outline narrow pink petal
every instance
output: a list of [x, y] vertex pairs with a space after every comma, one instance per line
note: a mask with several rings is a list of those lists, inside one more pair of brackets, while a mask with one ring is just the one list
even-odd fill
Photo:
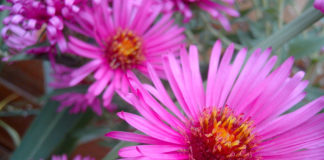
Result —
[[75, 54], [89, 58], [99, 58], [103, 55], [100, 53], [102, 53], [100, 49], [96, 47], [79, 40], [73, 37], [69, 37], [70, 43], [68, 45], [69, 49], [75, 53]]
[[259, 126], [256, 129], [259, 133], [264, 139], [270, 138], [285, 132], [307, 121], [308, 120], [321, 110], [324, 106], [324, 97], [321, 97], [306, 105], [294, 112], [281, 116], [272, 122], [267, 125], [263, 126]]
[[185, 149], [185, 147], [176, 145], [140, 145], [136, 146], [131, 146], [120, 149], [119, 154], [122, 157], [132, 157], [147, 156], [155, 154], [159, 154], [164, 153], [181, 150]]
[[213, 97], [212, 93], [216, 84], [215, 85], [215, 81], [217, 76], [218, 65], [222, 48], [221, 41], [219, 40], [217, 40], [212, 49], [211, 54], [209, 66], [207, 82], [206, 93], [206, 104], [207, 106], [211, 106], [212, 104], [212, 99]]
[[[144, 105], [150, 106], [153, 111], [159, 115], [160, 119], [164, 121], [171, 126], [176, 126], [180, 128], [178, 129], [184, 129], [185, 127], [186, 126], [175, 117], [162, 107], [159, 103], [155, 101], [153, 97], [152, 97], [147, 93], [145, 93], [144, 88], [141, 88], [142, 91], [138, 92], [140, 94], [138, 94], [140, 101], [143, 100], [141, 103]], [[158, 126], [164, 128], [170, 132], [171, 131], [170, 135], [171, 134], [175, 134], [177, 135], [179, 133], [175, 133], [169, 126], [165, 126], [164, 123]]]
[[237, 78], [239, 74], [239, 70], [240, 71], [243, 64], [244, 63], [247, 52], [247, 49], [245, 48], [241, 50], [240, 50], [236, 57], [234, 62], [232, 66], [231, 67], [230, 71], [229, 76], [226, 81], [223, 88], [220, 99], [219, 104], [219, 106], [223, 106], [226, 105], [225, 102], [229, 95], [232, 88], [234, 84], [234, 82]]
[[70, 83], [70, 86], [73, 86], [79, 83], [80, 82], [92, 72], [98, 67], [101, 62], [100, 60], [94, 60], [92, 61], [87, 64], [76, 70], [72, 73], [73, 78]]
[[268, 105], [271, 106], [277, 100], [273, 98], [279, 94], [283, 94], [280, 92], [280, 88], [282, 88], [283, 84], [287, 79], [291, 71], [291, 70], [293, 63], [293, 58], [289, 58], [276, 70], [270, 75], [267, 84], [262, 93], [257, 100], [256, 103], [252, 109], [246, 113], [246, 116], [252, 116], [256, 123], [262, 122], [260, 121], [265, 118], [266, 115], [263, 115], [265, 109], [270, 109], [265, 107]]
[[112, 6], [113, 10], [113, 15], [115, 28], [118, 28], [120, 25], [120, 15], [121, 17], [120, 13], [121, 7], [121, 2], [122, 4], [121, 0], [113, 0], [113, 8]]
[[212, 92], [213, 100], [212, 99], [212, 104], [211, 106], [219, 107], [223, 107], [224, 106], [220, 106], [219, 103], [221, 95], [221, 91], [223, 90], [224, 84], [227, 80], [230, 72], [230, 62], [232, 58], [234, 51], [234, 44], [231, 44], [225, 51], [224, 55], [220, 63], [219, 69], [217, 74], [221, 76], [216, 77], [214, 89]]
[[108, 84], [108, 85], [104, 92], [102, 97], [103, 97], [104, 102], [104, 106], [108, 106], [110, 103], [114, 94], [115, 88], [115, 84], [112, 80], [110, 84]]
[[184, 143], [182, 138], [173, 136], [162, 131], [156, 128], [156, 125], [154, 125], [149, 122], [143, 118], [139, 116], [129, 113], [123, 112], [119, 112], [117, 115], [128, 123], [135, 128], [152, 137], [160, 140], [176, 144], [182, 144]]
[[140, 143], [151, 144], [169, 144], [165, 142], [148, 136], [135, 133], [126, 132], [118, 131], [113, 131], [108, 133], [105, 136], [116, 139], [123, 141], [127, 141]]
[[193, 118], [196, 119], [198, 115], [197, 114], [199, 113], [195, 112], [195, 109], [193, 108], [198, 106], [194, 106], [189, 99], [188, 93], [187, 93], [183, 84], [183, 76], [180, 69], [179, 65], [177, 63], [176, 58], [171, 55], [170, 54], [166, 60], [165, 58], [165, 65], [164, 65], [167, 69], [166, 68], [167, 77], [169, 74], [170, 78], [168, 77], [169, 82], [174, 80], [174, 84], [171, 83], [171, 87], [179, 103], [182, 107], [187, 113], [188, 116]]
[[162, 83], [158, 77], [158, 76], [151, 65], [149, 63], [148, 67], [148, 71], [151, 79], [158, 91], [160, 95], [160, 98], [156, 97], [157, 98], [177, 116], [180, 120], [184, 122], [185, 121], [185, 117], [183, 115], [179, 110], [176, 105], [175, 105], [165, 89]]
[[[202, 111], [202, 108], [205, 107], [205, 96], [203, 83], [202, 78], [200, 72], [199, 59], [198, 52], [198, 48], [195, 46], [190, 46], [189, 51], [190, 64], [190, 68], [192, 73], [192, 80], [194, 89], [191, 91], [195, 90], [195, 92], [193, 92], [194, 96], [193, 98], [196, 100], [197, 109], [199, 109], [199, 112]], [[198, 112], [197, 110], [196, 112]]]

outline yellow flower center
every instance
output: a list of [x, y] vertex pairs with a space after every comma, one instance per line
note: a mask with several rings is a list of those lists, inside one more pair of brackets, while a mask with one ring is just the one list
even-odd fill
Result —
[[106, 52], [106, 55], [111, 68], [115, 69], [119, 68], [124, 70], [133, 68], [134, 66], [138, 64], [142, 61], [144, 60], [144, 56], [142, 52], [142, 44], [140, 38], [133, 33], [132, 31], [126, 30], [118, 30], [114, 37], [110, 40], [109, 39], [107, 48]]
[[244, 120], [242, 115], [237, 116], [232, 112], [230, 108], [226, 107], [222, 110], [216, 108], [204, 110], [200, 117], [199, 122], [191, 122], [190, 127], [190, 132], [186, 136], [189, 148], [189, 156], [191, 160], [227, 160], [238, 159], [245, 160], [256, 159], [260, 159], [260, 157], [255, 157], [253, 154], [256, 150], [257, 141], [253, 132], [253, 122], [249, 120]]

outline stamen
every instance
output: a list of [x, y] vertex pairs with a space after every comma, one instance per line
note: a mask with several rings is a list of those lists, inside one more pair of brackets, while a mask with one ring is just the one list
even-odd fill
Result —
[[115, 69], [120, 68], [124, 70], [133, 68], [135, 64], [136, 65], [140, 63], [140, 62], [144, 60], [144, 56], [142, 52], [142, 45], [141, 41], [138, 36], [135, 35], [132, 31], [126, 30], [118, 30], [115, 36], [110, 40], [109, 39], [107, 44], [108, 44], [106, 52], [106, 55], [111, 68]]
[[252, 131], [253, 131], [253, 122], [249, 120], [244, 120], [242, 115], [236, 116], [229, 107], [225, 107], [223, 110], [215, 108], [211, 109], [207, 109], [203, 111], [200, 117], [199, 122], [191, 122], [190, 127], [190, 132], [186, 136], [189, 149], [190, 160], [220, 160], [238, 159], [245, 160], [256, 159], [260, 159], [260, 157], [256, 157], [252, 154], [256, 151], [257, 142], [256, 138]]

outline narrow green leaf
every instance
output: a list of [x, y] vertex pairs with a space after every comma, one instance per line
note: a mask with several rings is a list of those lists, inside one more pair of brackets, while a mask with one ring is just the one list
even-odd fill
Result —
[[[2, 111], [0, 113], [0, 118], [3, 117], [21, 116], [24, 117], [31, 115], [38, 115], [40, 111], [36, 109], [26, 109], [28, 110], [22, 109], [16, 109], [18, 110]], [[14, 108], [13, 105], [12, 108]]]
[[20, 137], [16, 130], [6, 123], [5, 122], [0, 120], [0, 126], [5, 129], [12, 139], [16, 147], [17, 146], [20, 144]]
[[82, 130], [87, 126], [88, 126], [90, 122], [95, 116], [95, 115], [92, 110], [88, 109], [87, 112], [84, 113], [81, 120], [79, 120], [77, 125], [72, 129], [71, 129], [69, 133], [67, 133], [64, 139], [58, 147], [57, 146], [54, 152], [55, 155], [67, 154], [71, 153], [74, 149], [80, 142], [82, 137], [78, 137], [74, 135], [81, 130]]
[[26, 54], [22, 53], [23, 54], [17, 54], [10, 57], [9, 62], [20, 61], [25, 60], [29, 60], [33, 58], [31, 55]]
[[73, 136], [77, 137], [82, 143], [90, 141], [99, 137], [101, 137], [105, 135], [107, 133], [111, 131], [107, 126], [88, 126], [88, 127], [81, 129], [75, 132]]
[[18, 61], [24, 60], [28, 60], [33, 58], [33, 56], [29, 54], [27, 54], [27, 51], [34, 48], [49, 46], [49, 43], [47, 42], [41, 42], [43, 43], [38, 43], [34, 45], [29, 46], [25, 48], [19, 53], [12, 56], [11, 57], [9, 60], [9, 62]]
[[55, 148], [55, 147], [59, 145], [64, 138], [67, 133], [81, 120], [83, 114], [73, 115], [69, 114], [67, 110], [57, 113], [56, 111], [59, 104], [58, 102], [48, 101], [39, 115], [38, 115], [29, 128], [22, 141], [20, 146], [16, 150], [11, 157], [12, 160], [27, 160], [45, 158], [49, 157], [51, 153]]
[[116, 146], [115, 144], [115, 147], [111, 149], [109, 153], [105, 156], [103, 160], [115, 160], [119, 157], [118, 152], [121, 148], [128, 146], [132, 146], [137, 144], [138, 143], [123, 141], [119, 142]]
[[309, 101], [311, 101], [317, 98], [319, 98], [319, 97], [324, 95], [324, 89], [318, 88], [311, 86], [310, 86], [306, 88], [307, 96], [306, 94], [306, 99]]
[[306, 29], [322, 18], [324, 14], [312, 7], [310, 7], [304, 12], [299, 16], [291, 22], [283, 27], [283, 28], [276, 32], [266, 39], [257, 45], [250, 51], [254, 51], [256, 48], [260, 48], [265, 49], [271, 46], [273, 50], [276, 50], [293, 38], [301, 33]]
[[299, 59], [309, 55], [318, 51], [324, 46], [324, 37], [313, 37], [311, 38], [303, 39], [299, 39], [291, 43], [289, 47], [289, 55], [293, 56], [297, 59]]

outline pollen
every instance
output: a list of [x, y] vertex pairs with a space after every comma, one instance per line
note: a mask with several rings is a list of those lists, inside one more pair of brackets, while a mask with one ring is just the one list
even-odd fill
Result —
[[201, 114], [198, 122], [191, 122], [189, 126], [189, 133], [187, 133], [186, 137], [189, 148], [188, 151], [190, 160], [231, 160], [235, 159], [246, 160], [252, 160], [260, 159], [259, 157], [255, 157], [254, 154], [256, 151], [257, 139], [253, 132], [253, 121], [247, 119], [243, 119], [243, 115], [235, 115], [229, 107], [224, 107], [223, 109], [219, 109], [215, 108], [211, 109], [205, 109]]
[[112, 69], [116, 69], [119, 68], [123, 70], [130, 69], [139, 64], [144, 60], [144, 56], [142, 50], [142, 42], [140, 38], [131, 31], [129, 30], [123, 30], [119, 29], [116, 33], [114, 37], [108, 40], [107, 47], [105, 53], [109, 64]]

